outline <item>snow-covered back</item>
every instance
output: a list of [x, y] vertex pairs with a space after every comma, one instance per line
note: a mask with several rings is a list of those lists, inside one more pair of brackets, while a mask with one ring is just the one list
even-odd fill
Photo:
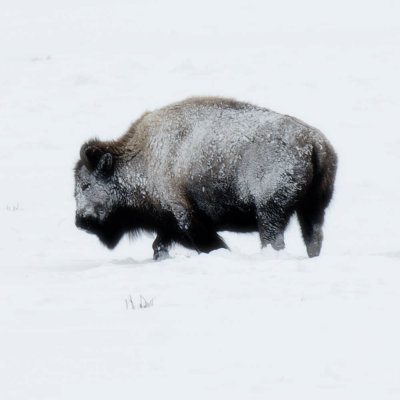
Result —
[[[189, 2], [72, 0], [63, 3], [40, 0], [34, 2], [3, 0], [0, 15], [0, 190], [0, 399], [107, 399], [111, 398], [290, 399], [398, 399], [400, 395], [400, 326], [397, 321], [400, 300], [400, 248], [399, 241], [400, 165], [398, 129], [400, 50], [399, 6], [391, 0], [378, 2], [340, 1], [327, 5], [317, 0], [272, 2]], [[232, 97], [300, 118], [323, 131], [338, 152], [339, 164], [334, 199], [327, 212], [322, 256], [308, 260], [295, 219], [286, 233], [286, 250], [278, 253], [269, 248], [261, 251], [257, 235], [221, 234], [233, 251], [219, 250], [206, 256], [176, 246], [169, 259], [158, 263], [152, 261], [151, 237], [125, 239], [113, 253], [102, 247], [96, 238], [74, 228], [73, 168], [83, 142], [94, 135], [104, 140], [117, 138], [146, 109], [151, 110], [192, 95], [215, 95]]]

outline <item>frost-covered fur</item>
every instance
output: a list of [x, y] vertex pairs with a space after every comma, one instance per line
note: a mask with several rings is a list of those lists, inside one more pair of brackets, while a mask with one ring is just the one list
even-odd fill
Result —
[[277, 250], [284, 248], [283, 234], [291, 214], [297, 213], [309, 257], [320, 255], [324, 211], [332, 196], [337, 160], [334, 150], [320, 131], [294, 118], [249, 104], [221, 98], [191, 98], [143, 115], [134, 123], [126, 134], [116, 141], [104, 142], [92, 140], [82, 146], [80, 159], [75, 170], [76, 183], [75, 196], [77, 205], [76, 220], [77, 226], [97, 235], [104, 244], [113, 249], [124, 233], [145, 229], [158, 233], [153, 245], [155, 259], [164, 257], [173, 241], [205, 253], [226, 246], [216, 231], [229, 230], [244, 232], [259, 231], [262, 246], [270, 244]]

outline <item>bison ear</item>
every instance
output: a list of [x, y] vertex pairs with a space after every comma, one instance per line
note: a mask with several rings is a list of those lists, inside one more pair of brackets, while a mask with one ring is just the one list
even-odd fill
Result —
[[113, 158], [111, 154], [107, 152], [102, 155], [99, 161], [97, 166], [97, 170], [103, 172], [103, 173], [107, 173], [111, 171], [112, 170], [113, 162]]
[[105, 148], [95, 145], [89, 143], [82, 146], [80, 153], [81, 158], [84, 163], [91, 172], [95, 170], [105, 173], [107, 173], [111, 171], [113, 164], [113, 158], [111, 154], [107, 152]]

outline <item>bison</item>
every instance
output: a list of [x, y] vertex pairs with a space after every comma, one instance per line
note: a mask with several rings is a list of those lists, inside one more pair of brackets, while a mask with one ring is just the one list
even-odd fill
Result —
[[97, 235], [101, 242], [112, 250], [125, 233], [134, 233], [142, 230], [157, 233], [153, 245], [155, 260], [167, 257], [169, 247], [175, 242], [199, 252], [207, 252], [228, 246], [216, 232], [226, 230], [238, 232], [259, 231], [262, 248], [270, 244], [276, 251], [284, 248], [284, 231], [292, 214], [296, 212], [309, 258], [319, 256], [322, 244], [324, 213], [332, 197], [337, 163], [337, 157], [330, 143], [320, 131], [293, 117], [277, 113], [268, 109], [230, 99], [201, 97], [184, 100], [142, 115], [121, 138], [113, 141], [90, 140], [81, 147], [79, 160], [75, 169], [76, 226]]

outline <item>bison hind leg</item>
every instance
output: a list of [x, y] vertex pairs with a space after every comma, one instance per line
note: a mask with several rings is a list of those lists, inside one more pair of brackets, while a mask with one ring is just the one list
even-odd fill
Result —
[[284, 233], [290, 218], [293, 212], [293, 208], [289, 205], [287, 201], [283, 201], [282, 195], [278, 196], [274, 196], [261, 205], [257, 207], [257, 212], [258, 228], [262, 247], [266, 247], [270, 243], [275, 250], [281, 250], [285, 248]]
[[315, 257], [319, 255], [322, 247], [323, 235], [322, 227], [324, 222], [325, 209], [329, 203], [332, 196], [332, 187], [329, 187], [328, 190], [321, 190], [325, 188], [319, 185], [319, 181], [315, 180], [314, 181], [306, 196], [298, 206], [296, 210], [307, 252], [309, 257]]
[[304, 206], [297, 210], [297, 214], [301, 229], [308, 256], [313, 257], [319, 256], [321, 250], [323, 238], [322, 226], [324, 217], [324, 210], [318, 209], [313, 209], [308, 206], [304, 207]]
[[309, 257], [315, 257], [319, 255], [321, 250], [323, 238], [323, 233], [322, 228], [324, 221], [325, 210], [332, 198], [333, 190], [334, 170], [330, 176], [326, 177], [327, 174], [316, 174], [306, 195], [296, 209], [297, 214], [307, 251]]

